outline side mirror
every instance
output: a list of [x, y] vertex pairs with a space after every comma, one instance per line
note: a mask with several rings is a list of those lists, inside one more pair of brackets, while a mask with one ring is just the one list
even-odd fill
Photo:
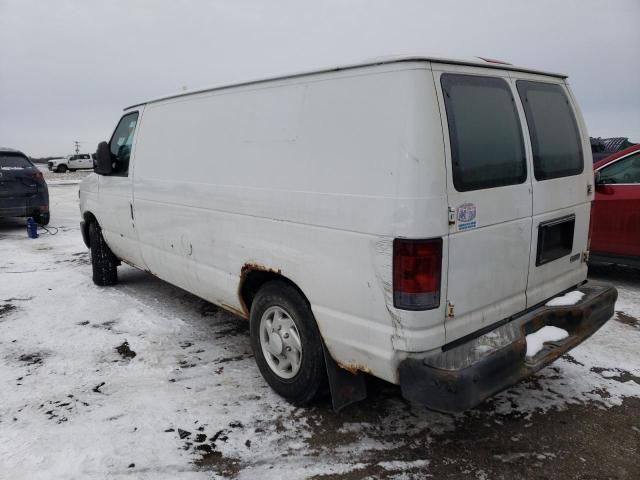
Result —
[[594, 173], [594, 177], [595, 185], [602, 185], [601, 171], [597, 171]]
[[108, 143], [103, 141], [99, 143], [97, 148], [96, 155], [96, 160], [95, 173], [102, 175], [108, 175], [112, 173], [112, 157], [110, 149]]

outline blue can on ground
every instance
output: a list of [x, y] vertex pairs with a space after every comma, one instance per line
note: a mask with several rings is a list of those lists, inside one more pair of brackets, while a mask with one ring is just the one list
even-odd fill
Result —
[[28, 217], [27, 220], [27, 231], [29, 238], [33, 239], [38, 238], [37, 227], [38, 229], [38, 224], [34, 221], [32, 217]]

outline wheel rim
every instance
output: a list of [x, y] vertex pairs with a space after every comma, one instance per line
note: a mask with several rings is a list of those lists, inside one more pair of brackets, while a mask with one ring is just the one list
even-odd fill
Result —
[[260, 344], [265, 359], [271, 370], [280, 377], [286, 379], [292, 378], [299, 372], [302, 360], [302, 346], [298, 330], [291, 316], [282, 308], [278, 306], [271, 306], [264, 312], [260, 320]]

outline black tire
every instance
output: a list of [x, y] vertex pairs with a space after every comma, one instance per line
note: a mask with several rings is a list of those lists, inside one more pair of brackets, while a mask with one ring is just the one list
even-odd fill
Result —
[[50, 220], [50, 213], [36, 213], [33, 217], [34, 221], [38, 224], [44, 226], [48, 225]]
[[63, 164], [64, 165], [59, 165], [56, 170], [59, 173], [65, 173], [67, 170], [67, 166]]
[[101, 233], [101, 229], [94, 220], [89, 226], [89, 233], [93, 281], [97, 286], [110, 286], [117, 284], [117, 270], [118, 260], [108, 247]]
[[[273, 390], [290, 402], [299, 405], [308, 405], [323, 392], [326, 381], [326, 373], [321, 336], [314, 317], [308, 304], [302, 296], [293, 286], [281, 281], [271, 281], [260, 288], [251, 305], [250, 318], [250, 330], [251, 344], [256, 362], [262, 375]], [[263, 315], [269, 308], [275, 306], [279, 307], [284, 310], [294, 323], [299, 334], [302, 347], [302, 358], [299, 369], [296, 375], [289, 379], [282, 378], [269, 366], [260, 342], [260, 323]]]

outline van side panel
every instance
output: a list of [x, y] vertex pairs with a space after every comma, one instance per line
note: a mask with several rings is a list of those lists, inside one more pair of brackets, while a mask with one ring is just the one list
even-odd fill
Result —
[[[240, 272], [244, 265], [253, 264], [278, 271], [298, 285], [308, 298], [328, 347], [337, 362], [364, 370], [391, 381], [397, 381], [393, 340], [401, 338], [404, 319], [409, 329], [431, 329], [425, 344], [434, 348], [444, 340], [442, 310], [414, 316], [395, 311], [390, 302], [392, 238], [399, 236], [441, 236], [446, 232], [445, 215], [433, 215], [446, 204], [442, 187], [442, 138], [424, 123], [438, 112], [423, 113], [434, 94], [424, 93], [426, 64], [403, 64], [340, 72], [215, 91], [148, 104], [136, 144], [134, 182], [136, 222], [145, 263], [154, 274], [215, 303], [237, 310], [242, 309], [238, 294]], [[423, 140], [416, 140], [416, 132], [426, 128]]]

